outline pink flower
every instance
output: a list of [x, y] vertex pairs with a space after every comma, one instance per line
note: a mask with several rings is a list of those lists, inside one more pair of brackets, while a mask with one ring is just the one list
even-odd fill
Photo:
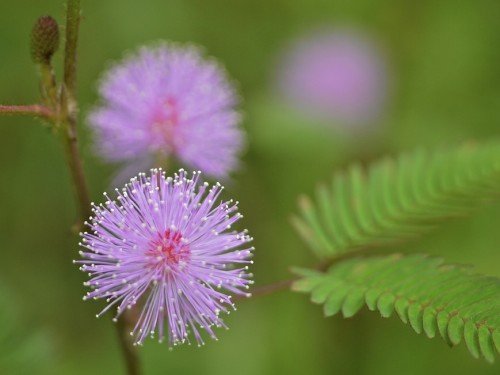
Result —
[[92, 288], [83, 299], [104, 299], [109, 303], [99, 315], [115, 306], [117, 310], [117, 318], [125, 309], [140, 305], [142, 309], [132, 334], [138, 344], [142, 344], [146, 337], [157, 335], [161, 342], [168, 335], [170, 345], [189, 342], [189, 331], [200, 345], [204, 343], [200, 330], [205, 330], [212, 338], [216, 339], [213, 327], [226, 327], [219, 314], [229, 312], [228, 307], [235, 308], [229, 293], [249, 295], [244, 291], [252, 282], [247, 271], [253, 248], [246, 245], [251, 240], [246, 231], [231, 230], [232, 225], [242, 217], [237, 211], [237, 202], [229, 201], [216, 203], [223, 188], [218, 184], [209, 188], [207, 183], [199, 184], [199, 173], [195, 173], [190, 177], [182, 170], [172, 178], [167, 177], [159, 170], [154, 169], [149, 176], [142, 174], [132, 179], [119, 194], [116, 201], [108, 199], [104, 205], [94, 206], [89, 232], [82, 234], [82, 250], [81, 270], [90, 274], [90, 280], [84, 284]]
[[377, 119], [382, 109], [386, 97], [387, 85], [387, 73], [385, 63], [377, 46], [358, 33], [345, 30], [322, 30], [314, 33], [296, 42], [284, 57], [280, 66], [279, 79], [279, 86], [284, 96], [291, 104], [315, 118], [336, 122], [349, 127], [363, 125]]
[[237, 167], [239, 154], [242, 148], [244, 135], [239, 126], [240, 115], [235, 108], [238, 103], [238, 97], [224, 70], [214, 61], [204, 59], [200, 50], [192, 46], [179, 46], [172, 44], [161, 44], [154, 47], [144, 47], [109, 70], [100, 84], [101, 104], [90, 113], [89, 121], [97, 136], [97, 151], [105, 159], [112, 162], [123, 162], [126, 166], [127, 179], [146, 165], [150, 168], [155, 161], [173, 155], [187, 166], [202, 170], [206, 174], [216, 177], [225, 177]]

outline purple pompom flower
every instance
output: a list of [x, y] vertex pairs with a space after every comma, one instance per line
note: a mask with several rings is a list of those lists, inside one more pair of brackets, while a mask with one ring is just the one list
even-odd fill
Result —
[[314, 32], [298, 41], [293, 45], [285, 55], [279, 67], [278, 85], [285, 98], [295, 107], [305, 112], [313, 118], [335, 123], [350, 129], [372, 123], [381, 113], [387, 92], [387, 68], [380, 49], [370, 39], [358, 32], [346, 29], [336, 30], [326, 29]]
[[115, 320], [126, 310], [138, 304], [143, 306], [132, 334], [137, 344], [142, 344], [146, 337], [158, 335], [160, 342], [168, 335], [170, 346], [189, 341], [188, 333], [192, 332], [199, 345], [204, 344], [200, 330], [205, 330], [212, 338], [216, 339], [213, 327], [225, 327], [223, 320], [219, 317], [219, 313], [229, 313], [229, 307], [234, 308], [229, 292], [250, 296], [245, 290], [252, 282], [247, 271], [253, 248], [246, 244], [252, 240], [245, 231], [234, 231], [229, 228], [242, 217], [237, 211], [237, 202], [231, 201], [216, 203], [223, 188], [218, 183], [210, 188], [207, 183], [199, 184], [199, 171], [190, 177], [182, 170], [172, 178], [166, 177], [161, 170], [153, 169], [149, 176], [142, 174], [131, 179], [118, 194], [117, 200], [113, 201], [105, 194], [107, 200], [104, 205], [94, 206], [90, 225], [91, 231], [83, 234], [80, 245], [86, 250], [79, 252], [85, 260], [80, 260], [81, 270], [89, 274], [90, 280], [84, 284], [92, 289], [83, 299], [104, 299], [109, 303], [99, 315], [114, 307], [118, 308]]
[[224, 178], [237, 167], [244, 136], [239, 126], [240, 114], [234, 109], [238, 103], [238, 97], [224, 70], [215, 61], [204, 59], [200, 50], [192, 46], [181, 46], [166, 43], [151, 47], [144, 47], [109, 70], [105, 75], [100, 85], [101, 105], [90, 113], [89, 121], [97, 136], [97, 152], [105, 159], [112, 162], [125, 162], [127, 173], [131, 173], [125, 180], [137, 173], [144, 164], [151, 166], [156, 161], [172, 155], [188, 166], [200, 170], [211, 176]]

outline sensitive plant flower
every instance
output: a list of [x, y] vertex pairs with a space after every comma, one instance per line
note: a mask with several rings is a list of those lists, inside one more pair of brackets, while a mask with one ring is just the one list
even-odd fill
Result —
[[[223, 69], [214, 61], [204, 59], [200, 50], [192, 46], [180, 46], [172, 44], [161, 44], [154, 47], [145, 47], [112, 68], [106, 73], [100, 85], [101, 105], [90, 113], [89, 120], [97, 135], [97, 153], [110, 162], [124, 162], [128, 167], [128, 172], [147, 163], [151, 167], [154, 161], [172, 155], [187, 165], [215, 177], [225, 177], [237, 167], [239, 154], [242, 148], [244, 135], [239, 126], [241, 116], [235, 109], [238, 99], [234, 88]], [[136, 169], [126, 180], [140, 171]]]
[[216, 203], [223, 188], [219, 183], [211, 187], [206, 183], [199, 183], [199, 172], [193, 173], [190, 178], [182, 168], [173, 178], [167, 177], [160, 169], [152, 169], [150, 175], [140, 174], [130, 180], [121, 191], [117, 190], [117, 200], [113, 201], [106, 195], [106, 204], [93, 207], [94, 216], [88, 224], [92, 231], [82, 234], [81, 246], [86, 250], [79, 252], [84, 259], [76, 262], [82, 264], [81, 270], [89, 274], [90, 280], [84, 284], [92, 289], [83, 299], [104, 299], [109, 303], [98, 316], [115, 306], [117, 310], [115, 320], [126, 310], [138, 305], [143, 305], [132, 333], [137, 344], [142, 344], [146, 337], [158, 335], [160, 342], [168, 335], [170, 346], [189, 341], [188, 333], [192, 332], [199, 345], [204, 343], [199, 329], [205, 330], [212, 338], [216, 339], [213, 327], [226, 327], [220, 315], [235, 307], [228, 292], [249, 296], [246, 291], [251, 283], [251, 274], [247, 272], [253, 248], [246, 245], [251, 239], [246, 230], [238, 232], [229, 228], [243, 216], [237, 212], [237, 202], [231, 201]]
[[296, 42], [284, 57], [279, 67], [278, 85], [285, 98], [294, 106], [314, 117], [344, 125], [350, 128], [372, 122], [380, 113], [386, 96], [387, 86], [387, 70], [379, 49], [365, 37], [358, 33], [346, 30], [322, 30], [314, 33]]

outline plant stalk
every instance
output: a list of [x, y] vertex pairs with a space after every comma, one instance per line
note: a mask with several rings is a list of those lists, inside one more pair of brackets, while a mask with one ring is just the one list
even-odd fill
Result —
[[[66, 38], [64, 62], [64, 73], [60, 96], [60, 110], [59, 123], [61, 126], [63, 141], [65, 146], [67, 163], [70, 171], [79, 208], [81, 222], [91, 216], [91, 202], [78, 144], [77, 125], [77, 120], [78, 108], [76, 98], [76, 79], [77, 47], [80, 18], [80, 0], [67, 0], [66, 33]], [[119, 320], [117, 326], [119, 341], [126, 364], [127, 374], [132, 375], [139, 375], [140, 371], [139, 358], [136, 350], [128, 333], [127, 326], [127, 316], [125, 313]]]
[[41, 81], [41, 93], [45, 103], [47, 107], [56, 108], [58, 107], [58, 101], [57, 86], [54, 71], [52, 66], [49, 61], [49, 63], [40, 64], [39, 66]]

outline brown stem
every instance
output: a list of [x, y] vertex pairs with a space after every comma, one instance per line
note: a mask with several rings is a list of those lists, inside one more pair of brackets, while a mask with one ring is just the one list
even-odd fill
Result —
[[[91, 205], [81, 158], [79, 151], [76, 129], [76, 123], [70, 115], [66, 127], [65, 141], [67, 160], [80, 208], [81, 217], [88, 218], [91, 214]], [[121, 350], [125, 361], [128, 375], [140, 375], [140, 364], [137, 351], [133, 344], [127, 328], [128, 324], [127, 320], [128, 314], [127, 310], [118, 320], [116, 327]]]
[[54, 115], [53, 111], [49, 108], [45, 106], [37, 104], [32, 105], [0, 105], [0, 115], [30, 115], [47, 119], [53, 119]]
[[77, 53], [77, 47], [79, 28], [81, 14], [80, 0], [67, 0], [66, 19], [66, 41], [65, 48], [64, 71], [64, 78], [63, 80], [68, 94], [72, 97], [75, 92], [76, 86], [76, 75]]
[[[75, 99], [76, 81], [76, 72], [77, 50], [78, 35], [80, 20], [80, 0], [67, 0], [67, 6], [66, 29], [66, 39], [64, 63], [64, 77], [63, 84], [61, 88], [59, 122], [63, 131], [63, 138], [66, 151], [67, 161], [70, 171], [79, 207], [80, 215], [80, 219], [87, 219], [91, 214], [91, 203], [78, 145], [77, 126], [77, 118], [78, 110], [77, 103]], [[127, 315], [123, 315], [118, 321], [117, 327], [119, 340], [123, 355], [126, 362], [128, 375], [140, 375], [140, 370], [139, 361], [136, 349], [133, 345], [131, 338], [127, 333]]]
[[63, 85], [61, 89], [61, 105], [60, 122], [63, 132], [63, 141], [65, 146], [68, 166], [71, 174], [80, 214], [79, 227], [91, 214], [90, 197], [86, 181], [78, 145], [77, 128], [77, 116], [78, 110], [77, 103], [75, 99], [76, 79], [76, 68], [78, 33], [80, 21], [80, 0], [68, 0], [67, 4], [66, 27], [66, 40], [64, 62], [64, 78]]
[[79, 149], [76, 127], [76, 120], [71, 116], [63, 120], [62, 126], [64, 130], [63, 139], [66, 152], [66, 159], [71, 176], [76, 197], [78, 204], [79, 215], [78, 226], [79, 231], [83, 226], [83, 221], [91, 216], [91, 204], [90, 197], [84, 172], [82, 160]]

